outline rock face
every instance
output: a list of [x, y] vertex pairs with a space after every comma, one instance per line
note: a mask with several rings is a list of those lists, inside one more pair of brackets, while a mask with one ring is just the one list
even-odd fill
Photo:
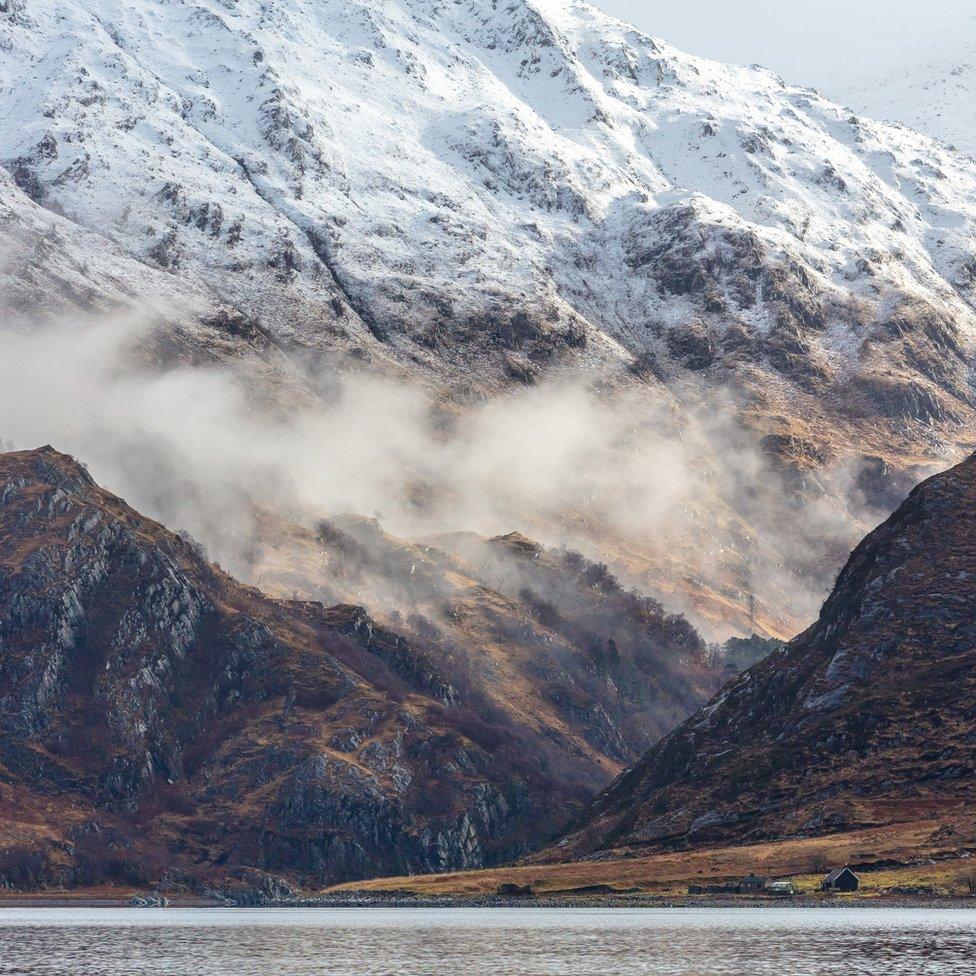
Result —
[[933, 820], [951, 834], [954, 820], [972, 808], [971, 784], [976, 771], [976, 619], [972, 614], [976, 569], [976, 456], [918, 486], [898, 510], [855, 549], [814, 626], [727, 685], [711, 702], [655, 746], [638, 764], [618, 778], [595, 802], [586, 817], [547, 856], [564, 860], [604, 852], [719, 845], [773, 838], [808, 836], [879, 824]]
[[[241, 870], [253, 869], [308, 886], [372, 875], [476, 867], [520, 855], [547, 837], [672, 718], [665, 705], [685, 714], [721, 681], [700, 659], [704, 644], [685, 622], [661, 617], [677, 636], [637, 646], [627, 637], [615, 662], [598, 660], [552, 630], [546, 676], [519, 683], [510, 703], [488, 696], [486, 674], [506, 668], [500, 655], [479, 676], [473, 662], [481, 656], [414, 625], [401, 633], [377, 623], [359, 606], [276, 600], [238, 583], [204, 559], [195, 543], [170, 533], [97, 486], [78, 462], [47, 448], [0, 456], [0, 880], [9, 884], [179, 881], [240, 887]], [[648, 683], [657, 674], [668, 692], [656, 699], [617, 688]], [[655, 615], [643, 606], [645, 632]], [[247, 892], [271, 882], [249, 880]]]

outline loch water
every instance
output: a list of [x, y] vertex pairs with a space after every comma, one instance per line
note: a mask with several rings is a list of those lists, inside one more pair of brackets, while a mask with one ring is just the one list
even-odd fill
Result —
[[0, 975], [5, 976], [329, 976], [627, 976], [707, 976], [824, 973], [941, 976], [976, 973], [976, 911], [961, 909], [816, 908], [762, 908], [708, 909], [214, 909], [0, 908]]

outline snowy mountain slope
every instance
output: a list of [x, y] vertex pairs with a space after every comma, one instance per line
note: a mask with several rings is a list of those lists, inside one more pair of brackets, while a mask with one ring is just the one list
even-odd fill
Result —
[[[494, 349], [487, 362], [500, 368], [499, 348], [517, 347], [544, 361], [555, 353], [601, 360], [644, 355], [664, 364], [746, 360], [798, 382], [830, 383], [855, 371], [894, 370], [922, 391], [891, 407], [923, 418], [960, 413], [968, 380], [963, 353], [971, 342], [976, 165], [910, 131], [856, 118], [810, 91], [789, 87], [766, 71], [725, 66], [687, 56], [582, 4], [560, 0], [443, 3], [417, 0], [222, 0], [6, 1], [0, 16], [0, 154], [21, 187], [43, 204], [115, 240], [134, 257], [255, 312], [276, 335], [305, 343], [365, 342], [366, 332], [431, 366], [452, 371]], [[914, 338], [892, 320], [922, 322]]]
[[976, 79], [976, 6], [965, 0], [863, 0], [853, 5], [847, 0], [822, 0], [817, 4], [779, 4], [766, 0], [744, 0], [730, 5], [704, 0], [683, 4], [640, 3], [633, 0], [596, 0], [595, 5], [685, 49], [717, 60], [739, 64], [760, 64], [775, 71], [792, 83], [814, 87], [832, 100], [870, 118], [900, 123], [934, 137], [970, 155], [976, 155], [976, 108], [972, 99]]
[[973, 96], [976, 85], [976, 11], [969, 4], [943, 5], [940, 9], [927, 11], [927, 23], [923, 26], [894, 23], [885, 26], [885, 50], [861, 63], [838, 51], [821, 66], [817, 80], [820, 87], [859, 111], [876, 118], [900, 122], [943, 141], [972, 156], [976, 156], [976, 107]]
[[[103, 335], [124, 343], [127, 335], [140, 337], [125, 354], [130, 370], [146, 363], [156, 370], [186, 364], [232, 364], [251, 381], [256, 391], [274, 394], [283, 405], [298, 405], [309, 396], [289, 356], [256, 322], [223, 303], [204, 279], [180, 278], [128, 254], [118, 243], [36, 203], [19, 187], [9, 172], [0, 167], [0, 323], [8, 338], [13, 335], [29, 336], [34, 328], [54, 321], [78, 330], [96, 323], [107, 328]], [[8, 391], [29, 410], [44, 402], [43, 394], [23, 378], [24, 386]], [[3, 409], [0, 418], [5, 433], [12, 433], [13, 418]], [[56, 439], [70, 436], [65, 429], [55, 426], [43, 435]], [[94, 336], [92, 355], [109, 353]], [[92, 403], [81, 404], [76, 409], [98, 412]], [[62, 375], [61, 382], [70, 385], [72, 376]]]
[[[507, 387], [567, 373], [621, 397], [629, 437], [652, 457], [655, 447], [639, 429], [681, 440], [682, 417], [720, 416], [697, 464], [698, 498], [686, 487], [668, 517], [610, 530], [618, 496], [544, 512], [527, 507], [509, 525], [455, 525], [501, 532], [519, 526], [554, 544], [570, 538], [724, 636], [727, 621], [785, 636], [805, 620], [810, 578], [817, 596], [835, 572], [834, 559], [887, 503], [892, 488], [972, 442], [976, 163], [906, 128], [871, 122], [765, 71], [696, 59], [573, 0], [34, 0], [0, 0], [0, 307], [4, 322], [137, 307], [164, 321], [163, 337], [147, 353], [165, 363], [230, 362], [275, 409], [329, 403], [332, 365], [347, 376], [377, 369], [419, 382], [460, 407]], [[568, 466], [572, 478], [592, 464], [619, 484], [632, 452], [617, 446]], [[750, 429], [743, 449], [722, 422], [729, 404]], [[132, 475], [121, 489], [155, 504]], [[810, 502], [832, 520], [799, 518]], [[108, 438], [96, 463], [120, 448]], [[111, 469], [142, 469], [137, 457]], [[764, 455], [746, 474], [741, 459]], [[89, 442], [65, 446], [94, 456]]]
[[100, 316], [136, 307], [168, 310], [174, 320], [189, 317], [215, 300], [213, 294], [201, 283], [177, 280], [154, 265], [137, 260], [111, 239], [37, 203], [19, 186], [9, 171], [0, 167], [0, 308], [17, 321], [63, 316], [82, 310]]
[[947, 57], [943, 51], [930, 51], [930, 59], [913, 65], [908, 69], [855, 80], [852, 85], [854, 104], [879, 117], [896, 119], [932, 135], [972, 156], [976, 155], [976, 108], [973, 103], [973, 93], [976, 88], [976, 39], [970, 39]]

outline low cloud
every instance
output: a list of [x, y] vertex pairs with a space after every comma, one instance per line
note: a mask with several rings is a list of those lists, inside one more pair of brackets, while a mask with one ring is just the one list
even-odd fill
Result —
[[143, 354], [153, 329], [134, 317], [107, 321], [0, 333], [0, 436], [23, 448], [50, 443], [86, 462], [99, 482], [171, 528], [188, 530], [226, 567], [246, 579], [260, 559], [253, 520], [255, 503], [305, 525], [344, 511], [381, 517], [388, 532], [409, 537], [463, 529], [489, 535], [519, 530], [550, 544], [564, 543], [610, 563], [621, 578], [662, 594], [672, 607], [686, 611], [713, 638], [749, 629], [740, 615], [705, 620], [689, 595], [698, 580], [742, 605], [757, 602], [788, 622], [812, 618], [843, 555], [879, 513], [868, 508], [856, 487], [857, 470], [843, 465], [818, 474], [816, 490], [798, 492], [737, 419], [740, 413], [733, 401], [679, 404], [665, 392], [633, 387], [608, 393], [565, 378], [504, 394], [471, 409], [436, 405], [422, 389], [366, 373], [319, 375], [317, 386], [332, 391], [328, 403], [306, 399], [303, 406], [281, 409], [256, 396], [248, 367], [151, 367]]

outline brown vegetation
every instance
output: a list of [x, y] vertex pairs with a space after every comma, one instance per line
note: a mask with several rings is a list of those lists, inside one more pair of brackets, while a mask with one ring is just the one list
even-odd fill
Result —
[[[856, 866], [861, 878], [861, 897], [903, 892], [912, 887], [943, 895], [965, 893], [970, 870], [960, 874], [958, 850], [940, 842], [942, 822], [929, 820], [819, 837], [770, 842], [761, 844], [634, 856], [623, 859], [522, 865], [439, 875], [385, 878], [336, 886], [332, 891], [398, 892], [427, 896], [451, 894], [472, 896], [496, 893], [503, 884], [530, 887], [535, 895], [571, 894], [599, 890], [607, 894], [641, 893], [674, 896], [685, 895], [690, 884], [719, 884], [735, 881], [752, 872], [769, 877], [794, 880], [803, 894], [817, 894], [824, 874], [834, 866], [849, 864]], [[959, 829], [972, 830], [974, 825], [971, 819]]]
[[573, 834], [544, 855], [553, 861], [600, 852], [621, 854], [803, 837], [934, 818], [946, 819], [947, 845], [962, 849], [972, 842], [969, 785], [976, 773], [976, 736], [972, 707], [976, 686], [976, 655], [971, 611], [976, 565], [976, 456], [918, 486], [898, 511], [856, 547], [814, 626], [725, 687], [718, 697], [665, 738], [596, 800]]
[[[603, 646], [617, 633], [622, 659], [603, 659], [532, 619], [517, 599], [492, 589], [447, 553], [388, 541], [375, 526], [326, 528], [299, 536], [323, 558], [350, 560], [350, 580], [379, 576], [411, 594], [418, 612], [384, 623], [354, 604], [272, 599], [209, 565], [194, 541], [169, 533], [97, 486], [77, 462], [49, 449], [0, 455], [0, 640], [0, 875], [7, 886], [141, 884], [168, 879], [199, 886], [246, 864], [310, 885], [398, 870], [423, 871], [479, 866], [518, 857], [553, 835], [625, 761], [708, 695], [724, 677], [698, 660], [698, 637], [685, 622], [620, 591], [604, 569], [577, 558], [563, 581], [565, 601], [582, 592], [595, 612], [607, 600], [633, 604], [617, 626], [609, 603], [586, 629], [576, 613], [562, 616]], [[550, 576], [563, 558], [547, 557]]]

